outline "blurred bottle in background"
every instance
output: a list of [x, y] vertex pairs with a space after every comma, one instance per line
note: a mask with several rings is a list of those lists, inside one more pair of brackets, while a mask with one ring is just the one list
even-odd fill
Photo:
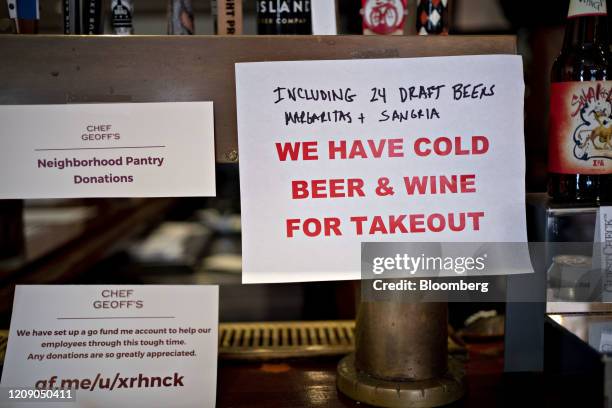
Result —
[[119, 35], [130, 35], [134, 33], [132, 21], [133, 15], [133, 0], [111, 0], [111, 24], [114, 34]]
[[449, 31], [449, 12], [450, 0], [417, 0], [416, 20], [417, 28], [417, 33], [420, 35], [447, 35]]
[[211, 0], [211, 10], [214, 22], [214, 32], [218, 35], [241, 35], [243, 32], [243, 15], [242, 0]]
[[195, 30], [193, 9], [191, 0], [168, 0], [168, 26], [167, 33], [170, 35], [191, 35], [195, 34]]
[[257, 33], [261, 35], [279, 35], [296, 34], [307, 35], [312, 34], [312, 25], [311, 0], [256, 0], [257, 24]]
[[362, 17], [363, 35], [403, 35], [406, 18], [407, 8], [408, 7], [407, 0], [362, 0], [362, 7], [361, 11]]
[[39, 0], [7, 0], [7, 6], [9, 14], [9, 18], [13, 21], [14, 32], [18, 34], [37, 34], [39, 25], [40, 11]]

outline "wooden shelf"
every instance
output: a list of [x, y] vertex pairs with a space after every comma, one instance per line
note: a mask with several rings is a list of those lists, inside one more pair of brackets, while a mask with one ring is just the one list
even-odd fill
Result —
[[[489, 54], [516, 54], [516, 40], [515, 36], [240, 36], [236, 37], [212, 36], [46, 36], [9, 35], [0, 37], [0, 56], [9, 63], [0, 64], [0, 104], [44, 104], [129, 102], [213, 101], [215, 113], [216, 158], [218, 162], [232, 162], [237, 160], [237, 143], [234, 64], [238, 62], [296, 60], [420, 57]], [[420, 73], [405, 72], [407, 80], [418, 78]]]

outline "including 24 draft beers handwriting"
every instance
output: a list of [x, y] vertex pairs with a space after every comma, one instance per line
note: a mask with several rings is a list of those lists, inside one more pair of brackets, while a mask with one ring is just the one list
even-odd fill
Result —
[[[313, 89], [298, 87], [277, 87], [273, 90], [276, 104], [286, 100], [292, 102], [304, 101], [339, 102], [353, 103], [358, 102], [356, 93], [350, 88], [322, 89]], [[415, 85], [397, 88], [397, 90], [389, 90], [389, 96], [386, 88], [373, 88], [369, 97], [369, 103], [380, 102], [387, 103], [387, 98], [392, 98], [391, 93], [397, 91], [401, 103], [411, 102], [415, 100], [440, 100], [441, 92], [448, 86], [442, 83], [435, 85]], [[355, 117], [349, 111], [335, 109], [328, 111], [285, 111], [285, 125], [315, 124], [328, 122], [337, 123], [352, 123], [356, 121], [364, 123], [364, 114]], [[404, 122], [409, 120], [422, 119], [432, 120], [441, 118], [440, 113], [436, 107], [430, 108], [417, 108], [402, 110], [391, 110], [385, 109], [379, 112], [378, 122]], [[495, 84], [475, 83], [456, 83], [449, 87], [452, 92], [453, 101], [459, 101], [463, 99], [482, 99], [495, 96]]]
[[[48, 159], [37, 159], [37, 167], [63, 170], [69, 168], [108, 167], [138, 167], [145, 166], [162, 167], [164, 163], [164, 157], [147, 155], [145, 156], [122, 155], [112, 158], [100, 158], [94, 157], [90, 159], [81, 159], [74, 157], [56, 157]], [[103, 141], [116, 141], [121, 139], [121, 133], [114, 130], [111, 124], [92, 125], [85, 126], [85, 131], [81, 135], [81, 140], [98, 142]], [[134, 183], [134, 175], [121, 175], [119, 176], [108, 173], [103, 175], [93, 176], [73, 175], [73, 184], [97, 184], [120, 183]]]

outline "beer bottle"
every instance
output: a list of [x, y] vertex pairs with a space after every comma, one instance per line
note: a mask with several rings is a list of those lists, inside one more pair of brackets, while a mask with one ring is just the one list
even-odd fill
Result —
[[262, 35], [279, 34], [302, 34], [307, 35], [312, 34], [311, 0], [256, 0], [257, 20], [257, 26], [258, 34]]
[[167, 31], [168, 35], [191, 35], [195, 34], [195, 29], [193, 8], [191, 0], [168, 0], [168, 20]]
[[418, 35], [447, 35], [449, 31], [449, 0], [417, 0], [417, 6], [416, 27]]
[[405, 17], [408, 5], [406, 0], [390, 0], [386, 1], [374, 0], [362, 0], [362, 8], [361, 12], [363, 19], [363, 35], [403, 35], [406, 18]]
[[611, 74], [610, 70], [609, 41], [606, 0], [571, 0], [562, 51], [555, 61], [551, 73], [551, 91], [549, 135], [549, 193], [554, 201], [564, 203], [604, 204], [612, 202], [612, 82], [608, 78]]
[[114, 34], [119, 35], [130, 35], [134, 33], [132, 22], [133, 8], [133, 0], [111, 0], [111, 24]]

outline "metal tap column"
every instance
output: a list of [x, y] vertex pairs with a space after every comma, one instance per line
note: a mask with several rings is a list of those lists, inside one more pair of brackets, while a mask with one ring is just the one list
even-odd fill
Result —
[[358, 401], [381, 407], [436, 407], [451, 403], [461, 398], [464, 392], [462, 367], [456, 362], [448, 359], [447, 332], [447, 303], [408, 303], [395, 299], [391, 301], [371, 302], [361, 302], [358, 314], [356, 332], [356, 352], [346, 357], [339, 363], [337, 384], [341, 392]]

